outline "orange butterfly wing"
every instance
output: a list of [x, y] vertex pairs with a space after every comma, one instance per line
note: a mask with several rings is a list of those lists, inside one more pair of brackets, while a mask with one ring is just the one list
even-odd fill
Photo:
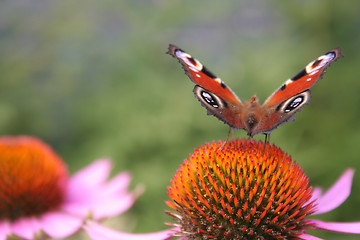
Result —
[[254, 131], [253, 135], [260, 133], [268, 133], [284, 123], [288, 121], [294, 121], [295, 119], [294, 113], [301, 111], [304, 106], [310, 102], [311, 96], [310, 88], [316, 84], [322, 77], [325, 72], [326, 68], [330, 66], [330, 64], [343, 56], [339, 47], [326, 53], [310, 63], [303, 69], [294, 76], [288, 80], [265, 101], [262, 107], [264, 114], [264, 116], [262, 120]]
[[169, 45], [169, 49], [167, 53], [179, 60], [188, 76], [193, 82], [197, 84], [194, 88], [194, 92], [195, 96], [207, 110], [209, 115], [213, 115], [230, 126], [236, 128], [243, 128], [243, 125], [240, 121], [240, 114], [243, 106], [240, 99], [235, 94], [221, 79], [217, 77], [204, 66], [196, 59], [181, 49], [174, 45]]
[[266, 107], [270, 107], [275, 106], [283, 102], [297, 94], [309, 89], [317, 83], [322, 77], [325, 72], [326, 68], [330, 66], [330, 64], [343, 56], [340, 48], [336, 48], [326, 53], [310, 63], [298, 73], [288, 80], [278, 89], [262, 104]]

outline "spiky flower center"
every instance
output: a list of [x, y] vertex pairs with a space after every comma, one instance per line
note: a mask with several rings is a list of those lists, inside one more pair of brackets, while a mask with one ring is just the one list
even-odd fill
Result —
[[47, 145], [36, 138], [20, 136], [21, 137], [0, 137], [0, 220], [15, 220], [21, 217], [35, 216], [48, 211], [56, 209], [63, 202], [65, 188], [68, 178], [67, 168], [59, 156]]
[[222, 142], [207, 144], [200, 147], [184, 161], [175, 175], [168, 190], [170, 200], [165, 203], [176, 212], [167, 212], [179, 221], [174, 226], [180, 226], [180, 231], [174, 235], [182, 236], [187, 239], [297, 239], [310, 225], [304, 218], [314, 212], [314, 204], [309, 202], [311, 195], [311, 187], [308, 187], [308, 179], [301, 168], [287, 155], [279, 148], [267, 145], [265, 151], [261, 142], [257, 143], [253, 140], [237, 140], [226, 143], [224, 147]]

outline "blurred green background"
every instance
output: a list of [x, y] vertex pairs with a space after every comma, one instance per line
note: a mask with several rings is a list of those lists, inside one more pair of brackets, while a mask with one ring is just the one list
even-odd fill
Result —
[[[360, 1], [313, 0], [297, 1], [171, 1], [165, 0], [93, 1], [75, 1], [15, 0], [0, 2], [0, 135], [15, 135], [22, 134], [38, 136], [50, 144], [67, 162], [72, 173], [96, 159], [109, 156], [114, 162], [113, 174], [126, 170], [133, 174], [132, 188], [141, 183], [147, 189], [131, 210], [119, 218], [106, 222], [110, 227], [130, 232], [150, 232], [169, 228], [162, 223], [173, 220], [164, 213], [169, 181], [181, 163], [195, 147], [212, 140], [225, 139], [228, 127], [214, 117], [207, 116], [206, 111], [194, 97], [192, 91], [194, 85], [187, 77], [177, 61], [165, 53], [169, 43], [176, 44], [197, 58], [229, 85], [244, 102], [256, 93], [262, 102], [288, 78], [292, 76], [307, 64], [330, 49], [341, 46], [346, 57], [331, 65], [324, 77], [312, 90], [313, 100], [296, 117], [296, 121], [285, 124], [272, 133], [270, 141], [289, 153], [305, 170], [313, 184], [328, 188], [348, 166], [356, 169], [352, 196], [337, 209], [318, 218], [330, 221], [360, 221], [360, 158], [359, 154], [360, 136], [360, 70]], [[355, 236], [315, 231], [314, 235], [328, 239], [359, 239]], [[235, 137], [246, 137], [245, 131], [235, 131]], [[264, 140], [262, 135], [254, 138]]]

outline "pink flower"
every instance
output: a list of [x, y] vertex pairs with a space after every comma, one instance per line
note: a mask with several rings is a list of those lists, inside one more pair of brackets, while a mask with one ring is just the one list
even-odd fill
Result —
[[360, 222], [342, 223], [326, 222], [308, 218], [314, 214], [325, 213], [338, 207], [350, 194], [352, 179], [354, 171], [350, 169], [346, 171], [334, 185], [322, 195], [320, 187], [313, 190], [308, 184], [309, 180], [303, 171], [290, 157], [277, 147], [267, 145], [264, 151], [263, 143], [252, 140], [241, 140], [237, 139], [223, 144], [222, 142], [207, 144], [198, 148], [184, 162], [179, 168], [171, 181], [171, 186], [167, 189], [170, 200], [165, 203], [173, 210], [167, 212], [177, 221], [171, 224], [176, 228], [157, 233], [136, 235], [120, 233], [106, 228], [94, 222], [88, 222], [84, 228], [93, 240], [110, 240], [165, 239], [171, 236], [177, 236], [184, 240], [189, 239], [272, 239], [295, 239], [316, 240], [320, 239], [305, 233], [309, 229], [314, 229], [346, 233], [360, 234]]
[[[354, 169], [347, 169], [331, 188], [322, 195], [322, 190], [320, 187], [316, 187], [313, 191], [313, 193], [311, 201], [315, 200], [318, 205], [316, 211], [312, 215], [320, 214], [328, 212], [338, 207], [347, 199], [351, 192], [352, 181], [354, 173]], [[343, 233], [360, 234], [360, 222], [326, 222], [319, 220], [311, 219], [310, 222], [313, 226], [313, 230], [314, 229], [329, 231]], [[320, 238], [305, 234], [301, 235], [301, 237], [306, 240], [319, 240]]]
[[16, 137], [0, 137], [0, 240], [3, 240], [10, 236], [18, 237], [24, 239], [65, 238], [80, 230], [85, 220], [90, 218], [96, 220], [117, 215], [125, 211], [133, 204], [135, 196], [127, 190], [130, 180], [130, 173], [122, 173], [107, 181], [111, 167], [110, 160], [99, 160], [69, 177], [65, 163], [50, 147], [40, 140], [32, 137], [20, 136]]

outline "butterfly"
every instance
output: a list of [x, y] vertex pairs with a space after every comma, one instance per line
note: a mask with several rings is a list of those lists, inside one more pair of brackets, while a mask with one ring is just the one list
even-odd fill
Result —
[[255, 94], [249, 101], [243, 103], [235, 93], [219, 78], [197, 60], [183, 50], [174, 45], [170, 44], [167, 53], [179, 60], [189, 78], [196, 84], [193, 90], [195, 96], [207, 110], [208, 115], [213, 115], [231, 127], [229, 129], [244, 129], [251, 138], [257, 134], [265, 134], [265, 141], [269, 133], [286, 122], [295, 120], [295, 113], [299, 112], [305, 105], [309, 104], [311, 97], [310, 88], [321, 79], [326, 69], [330, 64], [343, 56], [340, 48], [336, 48], [328, 52], [311, 62], [304, 68], [283, 84], [274, 93], [273, 92], [261, 106]]

